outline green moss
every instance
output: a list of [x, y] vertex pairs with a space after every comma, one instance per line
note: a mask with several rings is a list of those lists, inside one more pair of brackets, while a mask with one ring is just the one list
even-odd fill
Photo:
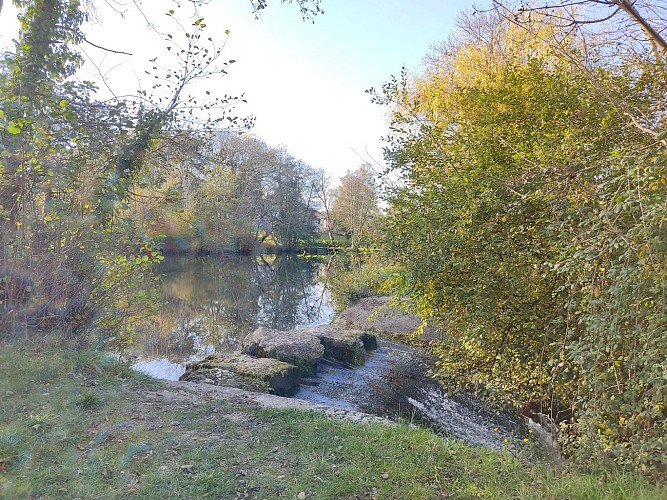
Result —
[[292, 363], [298, 370], [302, 377], [310, 377], [315, 375], [318, 369], [308, 360], [300, 357], [296, 359]]

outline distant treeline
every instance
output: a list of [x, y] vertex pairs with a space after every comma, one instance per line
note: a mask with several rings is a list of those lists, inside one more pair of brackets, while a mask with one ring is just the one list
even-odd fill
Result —
[[340, 187], [333, 188], [331, 179], [323, 170], [312, 168], [280, 148], [271, 148], [254, 135], [224, 132], [202, 135], [181, 132], [163, 135], [158, 141], [140, 188], [136, 188], [127, 214], [145, 233], [147, 238], [154, 240], [165, 254], [251, 254], [259, 251], [277, 253], [311, 252], [322, 253], [341, 246], [341, 241], [354, 245], [369, 235], [377, 209], [377, 199], [372, 172], [365, 165], [343, 177]]

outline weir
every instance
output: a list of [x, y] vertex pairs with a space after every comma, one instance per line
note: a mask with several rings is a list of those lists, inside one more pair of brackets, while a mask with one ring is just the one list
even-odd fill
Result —
[[[317, 265], [277, 259], [270, 264], [263, 260], [224, 261], [211, 258], [198, 259], [170, 258], [160, 270], [163, 275], [163, 299], [166, 307], [157, 321], [152, 321], [147, 336], [139, 336], [127, 354], [133, 357], [133, 368], [161, 379], [178, 380], [188, 363], [200, 360], [211, 354], [232, 354], [241, 350], [241, 341], [259, 325], [286, 330], [330, 323], [349, 324], [358, 329], [372, 327], [376, 332], [385, 330], [393, 339], [402, 331], [403, 335], [414, 329], [413, 320], [395, 315], [384, 317], [377, 315], [369, 323], [368, 310], [387, 303], [385, 299], [367, 299], [365, 307], [350, 308], [334, 317], [331, 300], [319, 281]], [[294, 397], [340, 409], [352, 410], [426, 426], [441, 435], [457, 438], [469, 443], [497, 450], [507, 449], [516, 453], [530, 452], [536, 442], [521, 417], [511, 412], [495, 409], [470, 394], [451, 394], [429, 375], [434, 361], [423, 353], [403, 343], [389, 340], [378, 332], [378, 348], [367, 352], [365, 365], [356, 367], [328, 360], [320, 360], [317, 375], [304, 379]]]
[[323, 361], [316, 377], [306, 380], [294, 397], [338, 408], [365, 412], [394, 420], [398, 420], [426, 426], [441, 435], [460, 439], [468, 443], [499, 450], [507, 449], [513, 452], [528, 451], [529, 445], [523, 440], [531, 434], [518, 415], [492, 408], [473, 396], [460, 393], [451, 397], [439, 383], [427, 375], [431, 365], [427, 356], [407, 345], [386, 340], [378, 340], [378, 350], [367, 352], [366, 365], [359, 367], [353, 367], [329, 361]]

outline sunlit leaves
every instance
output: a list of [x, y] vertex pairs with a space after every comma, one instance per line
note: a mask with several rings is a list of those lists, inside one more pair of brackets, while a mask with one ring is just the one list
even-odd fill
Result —
[[574, 411], [575, 418], [567, 444], [578, 444], [581, 455], [594, 456], [600, 451], [620, 463], [657, 471], [660, 427], [658, 404], [664, 397], [664, 381], [655, 375], [664, 368], [664, 347], [665, 295], [665, 211], [664, 146], [621, 113], [614, 93], [622, 91], [624, 108], [643, 110], [645, 122], [655, 124], [664, 120], [664, 109], [655, 106], [665, 92], [660, 67], [617, 60], [618, 67], [603, 66], [582, 70], [591, 60], [579, 59], [586, 41], [573, 32], [560, 32], [558, 26], [534, 25], [529, 30], [499, 16], [462, 17], [463, 32], [433, 52], [426, 73], [410, 80], [405, 74], [388, 82], [374, 100], [393, 107], [392, 137], [386, 156], [393, 171], [403, 176], [391, 194], [386, 226], [386, 248], [396, 265], [392, 279], [396, 292], [411, 297], [413, 309], [443, 330], [445, 340], [434, 344], [440, 376], [455, 384], [464, 384], [519, 406], [558, 417]]
[[10, 121], [6, 128], [7, 132], [14, 135], [20, 133], [22, 128], [17, 122], [13, 121]]
[[374, 173], [369, 165], [365, 164], [354, 171], [349, 171], [341, 179], [340, 186], [334, 190], [331, 211], [331, 222], [335, 227], [337, 232], [345, 234], [352, 247], [356, 249], [360, 244], [373, 242], [374, 236], [377, 236], [378, 214], [378, 191], [374, 178]]

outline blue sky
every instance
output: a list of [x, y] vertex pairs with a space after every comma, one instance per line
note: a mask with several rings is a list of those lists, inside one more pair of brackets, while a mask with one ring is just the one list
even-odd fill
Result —
[[[452, 31], [458, 11], [471, 6], [472, 2], [433, 0], [322, 0], [323, 14], [316, 17], [314, 23], [302, 21], [296, 5], [281, 5], [274, 0], [262, 14], [262, 19], [255, 20], [248, 0], [214, 0], [198, 10], [207, 24], [207, 30], [217, 39], [225, 39], [224, 30], [231, 30], [224, 52], [224, 58], [237, 60], [225, 77], [206, 84], [215, 93], [244, 94], [249, 103], [238, 109], [239, 114], [253, 114], [256, 118], [255, 133], [273, 146], [283, 145], [294, 155], [314, 167], [324, 168], [336, 178], [365, 161], [381, 163], [381, 136], [387, 132], [385, 110], [371, 103], [365, 89], [379, 86], [404, 66], [418, 72], [422, 60], [431, 45], [447, 38]], [[132, 53], [132, 57], [105, 53], [89, 46], [85, 51], [105, 76], [110, 87], [118, 94], [129, 93], [149, 85], [142, 70], [155, 55], [165, 53], [164, 44], [158, 36], [147, 31], [145, 17], [127, 0], [123, 17], [107, 8], [107, 2], [98, 2], [98, 21], [87, 28], [87, 37], [99, 45]], [[165, 12], [173, 7], [183, 25], [188, 26], [192, 14], [190, 4], [156, 0], [144, 0], [141, 4], [144, 15], [163, 29], [173, 31]], [[0, 16], [0, 49], [9, 46], [17, 31], [16, 10], [7, 0]], [[98, 78], [98, 69], [87, 64], [81, 77]]]

